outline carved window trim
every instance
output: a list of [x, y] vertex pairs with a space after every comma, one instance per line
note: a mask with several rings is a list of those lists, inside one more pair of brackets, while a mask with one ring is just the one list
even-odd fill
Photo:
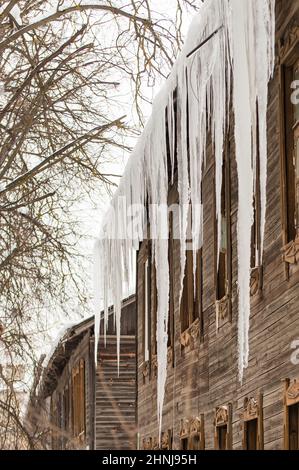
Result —
[[150, 377], [150, 364], [149, 360], [147, 361], [142, 363], [141, 368], [143, 379], [143, 383], [145, 384], [147, 378]]
[[250, 288], [250, 296], [252, 297], [257, 296], [261, 296], [263, 287], [263, 266], [257, 266], [251, 269]]
[[171, 450], [172, 448], [172, 430], [168, 430], [167, 432], [162, 432], [161, 439], [161, 449], [164, 450]]
[[289, 411], [291, 406], [299, 404], [299, 379], [295, 379], [292, 381], [288, 378], [284, 380], [283, 404], [284, 410], [284, 449], [288, 451], [290, 447], [289, 416]]
[[[180, 329], [181, 327], [180, 338], [181, 350], [190, 345], [194, 347], [195, 340], [200, 335], [203, 339], [203, 307], [202, 303], [203, 285], [203, 271], [202, 248], [195, 250], [195, 253], [190, 247], [186, 251], [186, 261], [182, 296], [180, 306]], [[188, 233], [191, 233], [192, 223], [192, 217], [191, 206], [189, 206], [188, 221]], [[187, 244], [192, 246], [192, 240], [187, 238]], [[194, 261], [196, 265], [195, 276], [194, 275], [193, 265]], [[194, 293], [194, 285], [195, 287], [195, 296]]]
[[150, 437], [146, 438], [144, 438], [143, 441], [143, 450], [152, 450], [153, 446], [152, 438]]
[[151, 369], [153, 376], [156, 377], [157, 375], [157, 369], [158, 365], [157, 358], [157, 354], [156, 354], [152, 356]]
[[86, 416], [85, 375], [85, 361], [82, 357], [72, 369], [72, 420], [73, 436], [79, 445], [83, 445], [85, 441], [86, 435]]
[[148, 239], [145, 243], [144, 249], [145, 253], [144, 259], [141, 260], [142, 278], [142, 336], [143, 342], [142, 353], [144, 365], [149, 362], [150, 367], [151, 347], [151, 328], [152, 306], [152, 280], [153, 272], [152, 265], [151, 246], [151, 242], [149, 238], [150, 234], [149, 224], [147, 228]]
[[[226, 268], [227, 274], [225, 282], [225, 295], [220, 299], [218, 295], [218, 270], [219, 268], [217, 260], [218, 241], [217, 240], [218, 236], [216, 212], [216, 200], [215, 189], [214, 192], [214, 268], [215, 290], [216, 329], [218, 331], [220, 327], [228, 322], [232, 323], [232, 307], [231, 303], [232, 283], [232, 256], [231, 233], [231, 179], [230, 156], [231, 148], [228, 134], [224, 150], [223, 163], [223, 177], [225, 182], [224, 195], [225, 200], [226, 226]], [[214, 183], [214, 189], [215, 187], [215, 181]]]
[[172, 367], [174, 367], [174, 348], [175, 326], [174, 303], [174, 252], [175, 248], [174, 237], [174, 218], [171, 210], [169, 213], [169, 235], [168, 252], [169, 274], [169, 295], [168, 318], [168, 344], [167, 342], [168, 350], [168, 363], [171, 363]]
[[200, 320], [198, 317], [185, 331], [181, 333], [180, 338], [180, 343], [183, 348], [190, 346], [193, 347], [196, 342], [198, 337], [199, 337], [201, 332], [200, 324]]
[[298, 235], [291, 236], [293, 222], [290, 222], [289, 214], [290, 200], [295, 195], [290, 195], [288, 188], [288, 172], [290, 156], [290, 125], [289, 120], [290, 106], [286, 111], [286, 103], [287, 101], [286, 90], [287, 70], [292, 67], [299, 55], [299, 25], [293, 23], [287, 29], [279, 41], [279, 70], [280, 92], [280, 135], [281, 175], [281, 200], [282, 214], [281, 212], [283, 245], [282, 252], [282, 259], [285, 264], [285, 276], [287, 280], [290, 274], [290, 267], [296, 263], [298, 259]]
[[257, 437], [256, 450], [264, 450], [264, 439], [263, 416], [263, 395], [259, 393], [257, 398], [253, 397], [246, 397], [244, 400], [243, 409], [240, 417], [243, 422], [243, 449], [247, 451], [247, 440], [248, 434], [247, 423], [254, 420], [257, 420]]
[[[204, 450], [205, 446], [204, 420], [204, 415], [202, 414], [198, 417], [193, 417], [190, 419], [182, 419], [181, 422], [180, 435], [179, 433], [180, 443], [180, 449], [183, 450], [194, 450], [194, 438], [199, 437], [199, 450]], [[188, 448], [184, 449], [183, 440]]]
[[216, 407], [215, 411], [214, 426], [214, 430], [215, 432], [214, 437], [214, 441], [215, 449], [219, 451], [220, 428], [226, 427], [226, 450], [232, 450], [232, 406], [230, 402], [228, 405], [224, 405]]
[[219, 300], [216, 300], [215, 304], [216, 314], [216, 327], [217, 333], [221, 326], [222, 326], [229, 321], [230, 321], [231, 309], [231, 303], [230, 298], [227, 294], [226, 296]]
[[159, 439], [158, 437], [154, 437], [153, 441], [152, 442], [152, 449], [155, 450], [159, 450], [160, 448]]
[[282, 248], [283, 257], [283, 261], [289, 265], [293, 265], [298, 263], [299, 259], [299, 236], [298, 236], [293, 240], [292, 240], [288, 243]]
[[[201, 413], [200, 417], [196, 417], [191, 419], [190, 426], [190, 431], [189, 436], [190, 442], [189, 447], [190, 445], [190, 450], [204, 450], [205, 448], [205, 441], [204, 420], [204, 415], [202, 414]], [[194, 438], [198, 438], [199, 442], [199, 449], [195, 449], [194, 442]]]
[[182, 419], [181, 421], [180, 436], [179, 434], [180, 440], [180, 449], [184, 451], [183, 441], [185, 441], [187, 445], [187, 449], [184, 450], [187, 450], [189, 449], [190, 425], [190, 421], [187, 419]]
[[[193, 261], [194, 252], [190, 249], [186, 251], [186, 264], [185, 269], [184, 284], [180, 308], [181, 338], [184, 338], [184, 334], [188, 335], [188, 331], [192, 330], [193, 325], [200, 325], [200, 333], [203, 334], [202, 302], [202, 250], [200, 249], [196, 251], [196, 295], [194, 299], [194, 284]], [[180, 344], [184, 346], [184, 341]], [[190, 241], [186, 243], [191, 243]]]

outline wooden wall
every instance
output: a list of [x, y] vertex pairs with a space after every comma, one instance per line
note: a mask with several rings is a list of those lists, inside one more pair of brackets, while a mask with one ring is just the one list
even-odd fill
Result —
[[[98, 363], [95, 371], [94, 352], [94, 329], [93, 321], [84, 322], [76, 327], [78, 336], [70, 336], [65, 343], [65, 347], [71, 349], [67, 362], [62, 351], [60, 352], [63, 368], [56, 378], [51, 395], [52, 408], [58, 409], [58, 418], [56, 412], [56, 423], [54, 423], [50, 413], [49, 420], [52, 420], [52, 448], [85, 449], [119, 449], [128, 450], [136, 447], [136, 308], [135, 297], [133, 296], [123, 302], [122, 310], [119, 376], [117, 364], [117, 343], [112, 309], [110, 311], [106, 341], [106, 346], [101, 336], [98, 347]], [[72, 374], [73, 368], [77, 366], [80, 360], [84, 360], [85, 368], [85, 439], [81, 441], [73, 438], [72, 429], [72, 400], [69, 401], [68, 418], [70, 428], [67, 433], [60, 428], [63, 422], [63, 414], [60, 403], [67, 384], [71, 392]], [[101, 332], [103, 332], [103, 321], [101, 321]]]
[[[241, 450], [243, 433], [241, 414], [245, 397], [257, 397], [260, 392], [263, 396], [264, 449], [283, 449], [283, 415], [283, 379], [299, 377], [299, 367], [291, 363], [291, 342], [299, 338], [299, 271], [295, 265], [292, 269], [288, 280], [281, 250], [283, 246], [281, 212], [281, 165], [280, 142], [279, 69], [277, 64], [274, 77], [269, 86], [268, 129], [268, 170], [266, 227], [264, 249], [263, 276], [263, 291], [252, 298], [250, 326], [250, 352], [249, 365], [245, 372], [242, 385], [238, 380], [237, 312], [237, 236], [236, 232], [238, 192], [236, 166], [234, 154], [234, 137], [231, 130], [229, 137], [231, 146], [231, 226], [232, 248], [232, 322], [226, 322], [216, 332], [214, 264], [215, 255], [214, 242], [214, 197], [213, 193], [214, 177], [211, 143], [208, 148], [208, 159], [203, 181], [204, 223], [203, 267], [203, 338], [199, 337], [189, 347], [181, 348], [180, 341], [179, 289], [178, 284], [180, 266], [178, 249], [175, 254], [173, 273], [175, 285], [175, 296], [174, 367], [169, 362], [163, 417], [163, 431], [172, 430], [173, 448], [180, 448], [181, 421], [204, 414], [206, 449], [214, 449], [214, 414], [217, 406], [232, 404], [232, 447]], [[153, 350], [151, 360], [151, 371], [148, 375], [144, 373], [145, 368], [143, 352], [143, 280], [140, 273], [137, 280], [138, 342], [138, 430], [142, 440], [158, 437], [157, 417], [157, 392]], [[278, 0], [276, 6], [277, 19], [276, 30], [277, 39], [281, 36], [295, 14], [299, 12], [298, 2], [291, 0]], [[141, 273], [148, 249], [145, 241], [140, 248], [138, 259], [138, 272]], [[152, 314], [152, 332], [155, 327]]]
[[103, 336], [100, 340], [98, 350], [98, 365], [96, 375], [95, 402], [95, 448], [99, 450], [112, 449], [128, 450], [136, 448], [136, 338], [135, 334], [136, 330], [136, 304], [133, 298], [123, 302], [121, 324], [120, 354], [119, 371], [118, 375], [117, 352], [117, 343], [113, 315], [111, 315], [109, 321], [105, 347]]
[[136, 351], [135, 336], [122, 336], [120, 344], [120, 353], [119, 376], [118, 371], [116, 352], [116, 336], [107, 336], [106, 349], [101, 339], [99, 346], [98, 363], [96, 378], [95, 427], [96, 440], [95, 447], [98, 450], [112, 449], [127, 450], [136, 448]]
[[[92, 370], [93, 362], [93, 355], [90, 346], [90, 332], [89, 330], [83, 335], [82, 339], [72, 353], [58, 381], [57, 386], [51, 395], [52, 405], [59, 406], [59, 402], [61, 402], [66, 386], [68, 386], [71, 395], [72, 372], [73, 367], [77, 365], [82, 358], [85, 364], [85, 418], [86, 434], [84, 443], [80, 444], [75, 440], [73, 438], [71, 426], [72, 420], [72, 400], [69, 401], [68, 416], [68, 420], [70, 424], [70, 429], [66, 432], [62, 430], [59, 430], [58, 426], [52, 425], [54, 435], [56, 435], [58, 439], [58, 444], [54, 438], [55, 448], [93, 448], [93, 442], [94, 436], [92, 415], [93, 417], [93, 398], [94, 378]], [[65, 444], [63, 442], [65, 437]]]

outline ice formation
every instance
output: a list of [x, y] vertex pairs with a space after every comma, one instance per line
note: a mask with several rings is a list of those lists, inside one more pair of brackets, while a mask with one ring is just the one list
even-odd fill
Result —
[[[157, 342], [158, 364], [157, 384], [158, 390], [158, 420], [161, 432], [162, 415], [167, 369], [167, 333], [169, 289], [168, 244], [168, 218], [165, 212], [168, 193], [168, 168], [165, 126], [167, 118], [169, 131], [171, 175], [174, 167], [174, 121], [173, 92], [177, 90], [178, 121], [177, 126], [178, 149], [177, 153], [179, 205], [179, 232], [181, 243], [181, 290], [184, 274], [188, 205], [192, 206], [192, 237], [194, 250], [202, 246], [202, 211], [201, 190], [202, 170], [205, 165], [207, 134], [210, 128], [214, 146], [216, 186], [216, 210], [218, 235], [221, 229], [221, 195], [223, 152], [229, 126], [229, 109], [232, 84], [232, 105], [235, 117], [235, 136], [239, 194], [238, 211], [238, 252], [243, 254], [238, 259], [238, 284], [239, 306], [238, 336], [239, 352], [239, 376], [242, 381], [244, 367], [248, 365], [248, 342], [250, 307], [250, 239], [253, 211], [256, 142], [259, 141], [261, 197], [261, 223], [262, 245], [265, 224], [267, 149], [266, 119], [268, 82], [273, 71], [274, 57], [275, 0], [206, 0], [192, 22], [185, 45], [164, 87], [155, 100], [152, 115], [129, 161], [122, 179], [103, 222], [102, 231], [97, 247], [98, 282], [96, 288], [104, 298], [105, 317], [107, 322], [109, 302], [114, 305], [119, 345], [121, 304], [124, 292], [124, 285], [133, 281], [131, 268], [133, 254], [146, 235], [145, 213], [134, 209], [150, 203], [149, 219], [153, 258], [156, 267], [157, 285]], [[202, 46], [188, 58], [188, 53], [203, 42]], [[259, 140], [255, 133], [259, 121]], [[187, 112], [189, 116], [189, 128], [187, 131]], [[190, 161], [190, 179], [188, 169], [188, 157]], [[189, 156], [187, 149], [187, 139], [189, 139]]]

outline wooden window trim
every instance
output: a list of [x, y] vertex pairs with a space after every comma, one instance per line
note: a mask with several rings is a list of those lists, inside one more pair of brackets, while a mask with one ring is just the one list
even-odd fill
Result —
[[215, 411], [214, 428], [215, 429], [214, 440], [214, 446], [216, 450], [219, 450], [219, 428], [226, 426], [227, 430], [226, 439], [226, 450], [232, 450], [232, 405], [229, 403], [228, 405], [216, 407]]
[[[152, 246], [150, 238], [150, 227], [148, 223], [147, 232], [147, 240], [144, 247], [145, 251], [145, 257], [138, 264], [142, 274], [142, 356], [143, 360], [142, 365], [143, 382], [145, 385], [146, 377], [151, 378], [152, 362], [152, 352], [154, 348], [153, 345], [152, 331], [155, 331], [154, 325], [152, 328], [153, 309], [155, 306], [152, 301], [153, 287], [153, 274], [155, 275], [153, 259], [152, 258]], [[156, 294], [154, 291], [154, 297]]]
[[161, 449], [164, 450], [171, 450], [172, 448], [172, 430], [168, 430], [167, 432], [163, 432], [161, 438]]
[[174, 226], [173, 213], [171, 210], [169, 213], [169, 240], [168, 251], [169, 273], [169, 300], [168, 323], [168, 361], [174, 368], [174, 341], [175, 333], [174, 310], [174, 251], [175, 247], [174, 240]]
[[251, 297], [256, 297], [260, 298], [262, 294], [263, 284], [263, 268], [262, 264], [261, 241], [261, 234], [260, 230], [261, 218], [261, 203], [260, 199], [261, 195], [260, 180], [260, 154], [259, 123], [258, 104], [256, 105], [257, 111], [256, 136], [256, 141], [255, 180], [254, 214], [254, 223], [252, 227], [251, 240], [251, 266], [250, 289], [250, 293]]
[[289, 422], [289, 411], [290, 407], [294, 405], [299, 404], [299, 379], [295, 379], [291, 382], [292, 381], [288, 378], [283, 381], [284, 383], [283, 397], [284, 417], [284, 449], [289, 451], [290, 445]]
[[280, 109], [280, 171], [281, 201], [282, 241], [283, 241], [283, 259], [285, 267], [285, 276], [288, 280], [290, 273], [290, 265], [295, 264], [299, 258], [299, 244], [298, 237], [294, 234], [291, 236], [290, 220], [288, 215], [290, 210], [289, 201], [291, 197], [288, 192], [288, 179], [287, 174], [288, 162], [290, 159], [290, 146], [289, 142], [293, 140], [289, 134], [291, 126], [287, 123], [287, 116], [292, 113], [290, 100], [287, 99], [286, 92], [286, 76], [287, 70], [294, 65], [299, 55], [299, 26], [295, 25], [288, 29], [280, 40], [279, 49], [279, 57], [280, 61], [279, 66]]
[[172, 95], [173, 116], [174, 120], [174, 151], [173, 174], [171, 174], [171, 169], [170, 146], [170, 138], [168, 124], [168, 105], [165, 109], [166, 133], [166, 145], [167, 157], [168, 179], [169, 187], [173, 187], [177, 179], [178, 167], [177, 155], [178, 137], [178, 113], [177, 92], [177, 88], [175, 88]]
[[159, 438], [155, 437], [153, 440], [152, 449], [154, 450], [158, 450], [160, 449]]
[[[204, 419], [204, 415], [202, 414], [201, 413], [200, 417], [196, 417], [191, 420], [190, 429], [190, 445], [189, 443], [190, 450], [204, 450], [205, 448], [205, 440]], [[194, 438], [197, 437], [199, 441], [199, 449], [194, 448]]]
[[143, 441], [143, 450], [152, 450], [153, 448], [153, 441], [151, 437], [147, 438], [144, 438]]
[[149, 240], [146, 243], [146, 257], [142, 265], [142, 278], [143, 300], [142, 308], [143, 340], [143, 359], [144, 363], [150, 362], [151, 352], [151, 305], [152, 283], [152, 265], [151, 248], [151, 244]]
[[204, 416], [202, 413], [199, 417], [194, 417], [190, 419], [182, 419], [181, 421], [180, 436], [179, 434], [180, 440], [180, 449], [184, 451], [183, 440], [186, 444], [188, 448], [184, 450], [198, 450], [193, 448], [194, 440], [195, 436], [199, 438], [199, 450], [205, 450], [205, 443], [204, 420]]
[[193, 264], [193, 252], [189, 250], [189, 272], [184, 275], [189, 277], [189, 284], [187, 288], [190, 296], [188, 302], [192, 302], [192, 308], [188, 312], [188, 325], [183, 331], [182, 324], [182, 317], [184, 314], [183, 307], [184, 309], [183, 297], [182, 299], [180, 309], [180, 316], [181, 330], [180, 339], [181, 347], [185, 348], [189, 346], [193, 346], [199, 336], [203, 340], [204, 330], [203, 317], [202, 294], [202, 249], [199, 249], [196, 253], [196, 274], [195, 285], [196, 289], [195, 298], [194, 297], [194, 287]]
[[151, 332], [152, 330], [151, 351], [151, 374], [156, 376], [157, 370], [157, 334], [156, 330], [157, 320], [157, 291], [156, 272], [156, 268], [154, 263], [152, 266], [152, 288], [153, 292], [152, 297], [152, 315], [151, 313], [152, 321], [152, 327]]
[[258, 104], [256, 104], [256, 113], [257, 117], [256, 128], [256, 147], [254, 167], [255, 167], [254, 209], [254, 223], [252, 227], [251, 248], [251, 270], [261, 266], [262, 253], [261, 252], [261, 235], [260, 231], [261, 215], [260, 196], [261, 198], [260, 177], [260, 152], [259, 119], [259, 115]]
[[256, 420], [257, 422], [257, 450], [264, 450], [264, 435], [263, 412], [263, 396], [260, 392], [256, 400], [253, 396], [249, 398], [247, 396], [244, 400], [243, 411], [241, 415], [241, 419], [243, 420], [243, 449], [247, 451], [247, 424], [249, 421]]
[[227, 267], [226, 292], [225, 296], [218, 300], [218, 278], [217, 257], [218, 241], [217, 243], [218, 236], [216, 212], [216, 198], [215, 175], [215, 165], [214, 168], [214, 245], [214, 273], [216, 317], [216, 327], [217, 331], [226, 321], [232, 323], [232, 308], [231, 304], [232, 284], [232, 257], [231, 234], [231, 176], [230, 159], [231, 149], [229, 136], [226, 141], [224, 152], [225, 190], [225, 200], [226, 222], [226, 247], [227, 245], [226, 259]]
[[[181, 332], [180, 337], [181, 347], [184, 348], [195, 343], [196, 340], [200, 335], [203, 339], [203, 307], [202, 303], [203, 283], [203, 274], [202, 247], [195, 252], [191, 249], [186, 250], [186, 262], [185, 269], [184, 284], [180, 308], [180, 320]], [[193, 261], [194, 257], [196, 263], [195, 278], [194, 280]], [[187, 243], [192, 243], [192, 240], [187, 240]], [[194, 294], [194, 285], [195, 287], [195, 297]], [[191, 231], [189, 226], [188, 232]]]
[[189, 447], [190, 427], [190, 423], [189, 420], [185, 419], [182, 419], [181, 422], [180, 433], [179, 438], [180, 436], [180, 449], [183, 450], [183, 441], [186, 441], [187, 443], [187, 450]]
[[73, 434], [74, 438], [78, 440], [81, 445], [85, 442], [86, 434], [86, 414], [85, 379], [85, 360], [81, 358], [75, 366], [73, 367], [72, 372], [72, 424]]

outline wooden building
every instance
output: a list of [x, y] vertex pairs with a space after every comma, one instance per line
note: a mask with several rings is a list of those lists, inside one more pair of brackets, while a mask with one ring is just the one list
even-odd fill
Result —
[[[238, 193], [234, 133], [231, 126], [226, 139], [221, 200], [222, 220], [222, 236], [219, 264], [217, 267], [217, 232], [215, 218], [215, 170], [211, 140], [208, 146], [202, 186], [203, 209], [203, 248], [197, 252], [196, 280], [193, 279], [192, 252], [187, 252], [183, 296], [179, 302], [180, 256], [180, 242], [172, 238], [177, 220], [170, 218], [169, 265], [170, 281], [168, 359], [166, 390], [163, 412], [162, 440], [159, 445], [157, 414], [157, 359], [156, 324], [157, 291], [155, 283], [155, 269], [152, 264], [150, 239], [141, 243], [137, 258], [138, 383], [137, 416], [140, 448], [151, 449], [235, 449], [299, 449], [299, 195], [299, 100], [292, 102], [291, 95], [294, 91], [290, 84], [299, 79], [299, 2], [292, 0], [276, 0], [276, 59], [274, 75], [269, 85], [268, 110], [268, 162], [267, 205], [263, 263], [260, 258], [259, 203], [254, 203], [255, 221], [252, 229], [250, 347], [249, 363], [241, 384], [238, 375], [238, 352], [237, 333], [238, 311], [237, 276], [237, 223]], [[169, 206], [178, 200], [177, 179], [169, 187]], [[195, 300], [193, 294], [193, 283], [197, 286]], [[255, 168], [259, 173], [259, 154]]]
[[[112, 308], [109, 313], [106, 346], [102, 334], [98, 346], [97, 368], [95, 367], [94, 352], [94, 317], [90, 318], [68, 329], [60, 339], [42, 375], [37, 399], [29, 411], [28, 415], [31, 425], [39, 428], [41, 432], [46, 429], [50, 429], [45, 441], [45, 447], [52, 449], [97, 449], [101, 450], [120, 449], [127, 450], [136, 448], [136, 311], [135, 296], [131, 296], [122, 302], [122, 308], [119, 375], [117, 365], [117, 343]], [[101, 332], [103, 332], [103, 320], [101, 320]]]

